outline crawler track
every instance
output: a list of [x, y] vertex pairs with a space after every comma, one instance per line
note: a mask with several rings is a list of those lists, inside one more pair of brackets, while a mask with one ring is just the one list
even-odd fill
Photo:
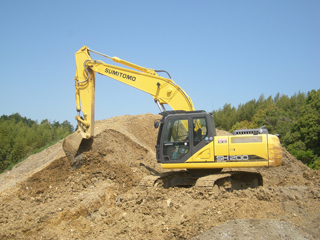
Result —
[[211, 174], [196, 175], [191, 173], [187, 171], [177, 171], [173, 172], [169, 172], [156, 176], [148, 176], [142, 179], [139, 185], [141, 187], [150, 187], [161, 186], [166, 189], [172, 187], [190, 187], [194, 186], [198, 188], [206, 189], [210, 190], [213, 189], [217, 190], [222, 188], [228, 191], [251, 188], [255, 188], [263, 185], [263, 180], [261, 174], [252, 172], [246, 172], [242, 171], [236, 172], [226, 172]]

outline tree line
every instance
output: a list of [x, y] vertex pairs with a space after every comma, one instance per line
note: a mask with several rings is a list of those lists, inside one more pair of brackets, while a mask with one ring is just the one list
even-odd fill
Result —
[[[237, 108], [230, 104], [226, 104], [221, 108], [216, 111], [213, 111], [216, 127], [231, 132], [237, 129], [243, 129], [258, 128], [265, 125], [271, 134], [278, 134], [282, 145], [293, 155], [311, 168], [316, 169], [320, 169], [320, 89], [311, 91], [307, 94], [299, 92], [290, 97], [277, 93], [274, 97], [270, 96], [266, 99], [262, 93], [258, 100], [254, 99], [244, 104], [240, 104]], [[67, 121], [60, 123], [55, 121], [51, 123], [49, 120], [45, 119], [39, 123], [15, 113], [9, 116], [3, 115], [0, 118], [0, 172], [10, 168], [28, 156], [57, 141], [64, 138], [74, 131], [74, 127]]]
[[62, 139], [74, 131], [74, 127], [67, 121], [61, 123], [54, 121], [51, 123], [48, 119], [42, 120], [40, 124], [36, 121], [22, 117], [20, 114], [16, 113], [9, 116], [3, 114], [0, 118], [0, 173], [7, 169], [11, 169], [11, 167], [18, 163], [26, 157], [55, 142]]
[[244, 104], [240, 104], [237, 108], [227, 104], [213, 113], [215, 119], [216, 127], [227, 131], [231, 132], [237, 129], [243, 129], [258, 128], [265, 125], [271, 134], [279, 134], [281, 144], [293, 155], [311, 168], [316, 169], [320, 169], [320, 89], [309, 91], [308, 94], [299, 92], [290, 97], [277, 93], [274, 97], [270, 96], [267, 98], [262, 94], [258, 100], [254, 99]]

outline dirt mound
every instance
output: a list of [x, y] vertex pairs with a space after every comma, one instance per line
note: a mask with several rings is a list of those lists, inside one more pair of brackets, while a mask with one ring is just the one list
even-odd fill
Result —
[[220, 225], [213, 228], [209, 231], [201, 234], [192, 240], [205, 240], [218, 239], [222, 240], [233, 239], [255, 239], [259, 240], [272, 239], [288, 239], [286, 240], [297, 239], [301, 240], [308, 239], [314, 239], [312, 235], [309, 234], [297, 227], [289, 223], [281, 221], [277, 221], [272, 219], [252, 219], [248, 220], [232, 220]]
[[[33, 239], [37, 238], [52, 239], [190, 239], [197, 236], [197, 239], [209, 239], [202, 236], [210, 236], [217, 231], [232, 240], [237, 226], [239, 231], [245, 227], [247, 234], [241, 240], [261, 236], [272, 237], [270, 230], [284, 238], [289, 235], [285, 228], [289, 228], [303, 239], [320, 238], [319, 223], [320, 202], [319, 171], [313, 171], [297, 160], [284, 149], [282, 167], [257, 169], [264, 177], [264, 186], [254, 189], [239, 190], [231, 192], [223, 191], [218, 193], [194, 188], [173, 188], [165, 189], [161, 187], [143, 189], [137, 185], [144, 176], [163, 171], [156, 161], [154, 148], [158, 131], [153, 128], [153, 121], [161, 116], [146, 114], [134, 116], [127, 115], [96, 122], [94, 141], [90, 150], [85, 149], [77, 158], [78, 164], [75, 168], [72, 161], [61, 152], [61, 142], [42, 153], [32, 156], [11, 171], [0, 176], [0, 212], [0, 239]], [[218, 130], [219, 136], [227, 133]], [[256, 226], [265, 226], [258, 231]]]

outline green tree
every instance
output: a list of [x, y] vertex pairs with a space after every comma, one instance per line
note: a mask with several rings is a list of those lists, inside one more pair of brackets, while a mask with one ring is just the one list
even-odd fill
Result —
[[284, 144], [287, 146], [288, 151], [308, 165], [315, 168], [319, 168], [320, 144], [320, 90], [312, 90], [308, 95], [305, 106], [303, 106], [299, 112], [298, 117], [294, 121], [291, 126], [290, 130], [283, 139]]
[[250, 122], [252, 119], [252, 118], [256, 112], [257, 108], [257, 101], [254, 99], [245, 104], [241, 104], [238, 106], [237, 115], [237, 120], [241, 122], [242, 121], [246, 120]]
[[216, 124], [216, 126], [222, 129], [229, 129], [235, 124], [237, 120], [236, 109], [235, 107], [231, 107], [231, 104], [225, 104], [222, 110], [220, 108], [218, 112], [213, 112]]
[[20, 161], [28, 155], [52, 142], [59, 140], [65, 137], [74, 130], [73, 126], [67, 121], [65, 121], [61, 124], [55, 121], [52, 123], [47, 119], [44, 120], [39, 124], [35, 121], [26, 118], [17, 113], [8, 116], [3, 114], [0, 118], [0, 172], [11, 166], [12, 166]]

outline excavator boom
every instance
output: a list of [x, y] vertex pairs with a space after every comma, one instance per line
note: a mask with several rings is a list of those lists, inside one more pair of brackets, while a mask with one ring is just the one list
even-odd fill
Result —
[[[94, 135], [95, 91], [95, 72], [133, 87], [150, 94], [161, 111], [165, 111], [165, 104], [169, 105], [174, 110], [194, 111], [194, 107], [191, 98], [171, 79], [165, 78], [158, 75], [156, 70], [151, 69], [134, 64], [116, 57], [111, 57], [90, 49], [85, 45], [75, 54], [76, 64], [75, 84], [76, 94], [76, 109], [79, 114], [75, 117], [78, 123], [78, 132], [64, 140], [64, 147], [66, 152], [73, 157], [77, 154], [82, 139], [91, 139]], [[132, 68], [130, 69], [108, 64], [98, 60], [93, 60], [90, 55], [90, 52], [100, 55], [122, 65]]]
[[[77, 111], [82, 112], [83, 116], [82, 117], [78, 116], [76, 118], [79, 124], [79, 128], [83, 137], [87, 139], [93, 137], [94, 119], [95, 80], [95, 73], [101, 74], [150, 94], [158, 105], [161, 111], [165, 109], [163, 105], [167, 104], [174, 110], [180, 110], [193, 111], [194, 107], [191, 98], [172, 80], [159, 76], [154, 69], [148, 69], [115, 57], [109, 57], [92, 50], [85, 46], [75, 54], [77, 67], [75, 79]], [[98, 60], [91, 60], [90, 51], [106, 57], [116, 62], [134, 69], [133, 70], [108, 64]]]

